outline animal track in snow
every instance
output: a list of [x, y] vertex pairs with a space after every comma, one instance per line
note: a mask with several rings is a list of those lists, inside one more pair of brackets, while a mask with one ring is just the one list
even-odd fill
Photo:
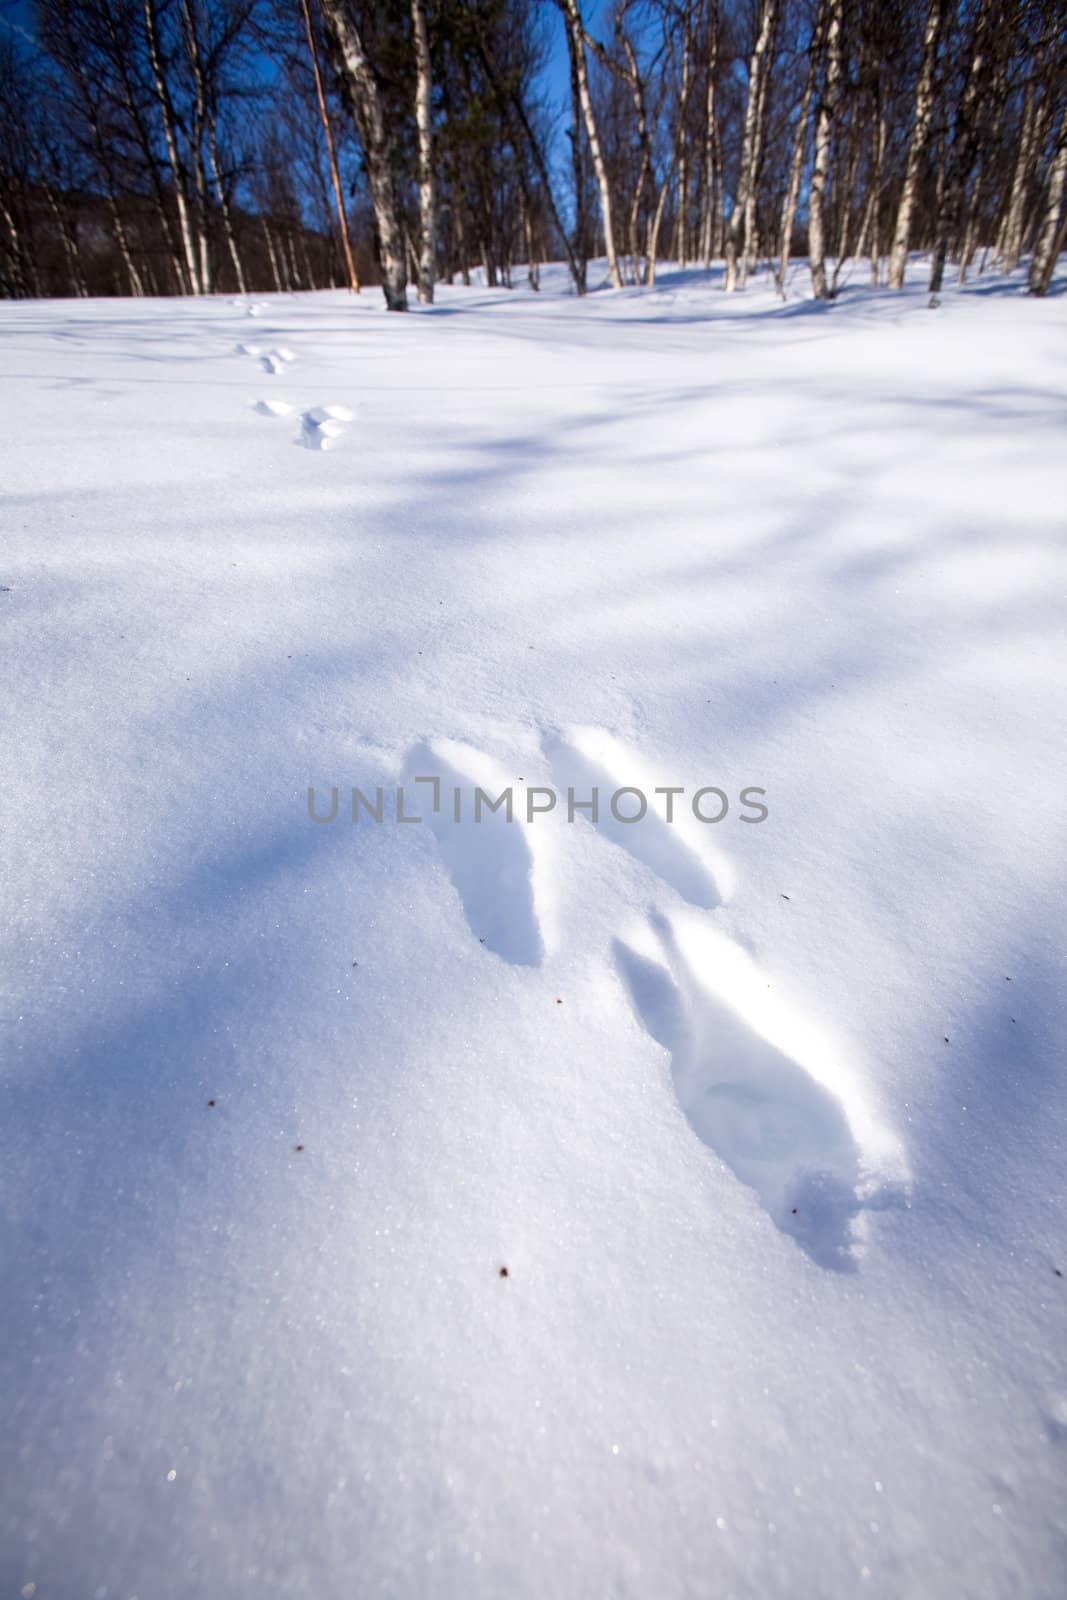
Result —
[[[604, 802], [597, 829], [634, 855], [659, 883], [671, 885], [689, 904], [664, 915], [655, 909], [637, 935], [611, 943], [615, 968], [643, 1028], [670, 1054], [673, 1090], [691, 1129], [755, 1195], [775, 1225], [821, 1267], [854, 1271], [862, 1248], [866, 1213], [905, 1202], [907, 1171], [897, 1142], [878, 1124], [831, 1042], [780, 1001], [750, 956], [716, 929], [708, 912], [718, 906], [731, 877], [728, 864], [680, 838], [681, 829], [648, 812], [640, 823], [604, 825], [613, 791], [630, 784], [651, 795], [655, 786], [612, 737], [595, 729], [576, 729], [565, 739], [545, 740], [558, 790], [570, 785], [585, 799], [596, 785]], [[495, 798], [515, 784], [495, 762], [469, 745], [435, 740], [412, 749], [403, 767], [403, 808], [429, 825], [472, 932], [483, 946], [515, 965], [539, 966], [544, 958], [542, 876], [548, 839], [539, 835], [536, 858], [520, 810], [474, 813], [475, 789]]]
[[819, 1265], [848, 1271], [856, 1267], [862, 1211], [898, 1203], [905, 1193], [900, 1179], [877, 1175], [888, 1145], [832, 1056], [832, 1048], [768, 995], [769, 985], [745, 953], [711, 928], [686, 922], [676, 926], [657, 914], [651, 920], [654, 956], [615, 941], [616, 963], [637, 1015], [651, 1036], [670, 1052], [672, 1078], [678, 1102], [693, 1130], [756, 1194], [773, 1221]]
[[354, 420], [354, 413], [344, 406], [316, 406], [302, 414], [301, 421], [301, 436], [298, 442], [311, 450], [326, 450], [331, 448], [337, 439], [346, 432], [346, 425]]
[[[680, 821], [670, 824], [653, 809], [655, 783], [647, 780], [619, 742], [597, 729], [572, 729], [568, 738], [550, 737], [544, 741], [562, 806], [566, 806], [566, 790], [573, 786], [576, 801], [587, 800], [595, 787], [599, 795], [598, 815], [593, 827], [639, 860], [691, 904], [709, 910], [721, 905], [726, 894], [708, 862], [683, 839]], [[610, 798], [617, 789], [630, 785], [639, 787], [649, 800], [649, 810], [639, 822], [620, 823], [611, 811]], [[578, 814], [592, 821], [588, 810]]]
[[275, 417], [283, 417], [292, 414], [294, 407], [285, 401], [265, 400], [261, 399], [255, 403], [253, 408], [258, 414]]
[[287, 365], [295, 359], [294, 353], [284, 348], [278, 348], [263, 354], [260, 358], [260, 363], [264, 371], [271, 375], [276, 375], [284, 371]]
[[[494, 813], [483, 806], [480, 822], [474, 819], [475, 788], [480, 786], [493, 799], [510, 785], [507, 776], [481, 752], [447, 739], [413, 748], [405, 764], [403, 786], [406, 813], [421, 815], [432, 830], [442, 859], [462, 904], [471, 931], [485, 947], [515, 965], [537, 966], [544, 957], [544, 944], [535, 903], [533, 883], [534, 860], [526, 828], [517, 809], [510, 823], [503, 811]], [[420, 777], [438, 778], [440, 787], [414, 781]], [[460, 819], [454, 816], [454, 792], [460, 793]]]
[[235, 353], [245, 355], [258, 361], [262, 369], [269, 375], [276, 375], [284, 371], [288, 364], [296, 359], [294, 352], [285, 347], [278, 347], [265, 351], [261, 345], [242, 342], [235, 345]]

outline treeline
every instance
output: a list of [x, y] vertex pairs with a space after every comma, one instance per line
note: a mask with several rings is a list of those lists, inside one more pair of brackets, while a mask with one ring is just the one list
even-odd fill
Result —
[[911, 251], [929, 252], [932, 293], [950, 271], [1012, 270], [1026, 259], [1032, 293], [1046, 293], [1067, 228], [1067, 20], [1057, 0], [609, 0], [176, 0], [37, 0], [31, 34], [8, 22], [0, 36], [0, 295], [186, 294], [301, 289], [379, 282], [392, 310], [406, 307], [409, 283], [428, 302], [436, 284], [479, 271], [485, 284], [509, 286], [520, 268], [536, 288], [540, 262], [564, 259], [578, 294], [591, 287], [589, 262], [605, 258], [611, 285], [653, 283], [657, 257], [703, 267], [722, 259], [725, 290], [740, 290], [757, 267], [772, 271], [784, 293], [789, 257], [807, 255], [814, 294], [831, 298], [859, 262], [871, 281], [901, 287]]

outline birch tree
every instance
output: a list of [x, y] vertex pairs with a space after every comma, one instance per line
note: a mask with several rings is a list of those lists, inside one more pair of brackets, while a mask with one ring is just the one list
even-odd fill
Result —
[[807, 141], [810, 110], [813, 97], [821, 44], [821, 25], [823, 10], [821, 6], [809, 50], [809, 59], [794, 137], [794, 142], [780, 226], [779, 264], [775, 275], [779, 293], [784, 294], [786, 276], [790, 257], [793, 231], [799, 197]]
[[722, 215], [716, 206], [716, 179], [721, 170], [720, 144], [716, 103], [716, 81], [719, 65], [719, 34], [720, 24], [718, 0], [708, 0], [707, 13], [707, 52], [704, 117], [705, 123], [703, 169], [704, 203], [700, 253], [705, 268], [710, 268], [715, 244], [715, 218]]
[[1067, 186], [1067, 107], [1058, 126], [1056, 142], [1048, 168], [1039, 236], [1032, 257], [1029, 278], [1029, 293], [1042, 297], [1048, 290], [1058, 256], [1063, 246], [1067, 217], [1064, 212], [1064, 197]]
[[416, 71], [415, 113], [418, 143], [419, 228], [418, 279], [418, 297], [421, 303], [433, 303], [435, 270], [435, 216], [432, 119], [432, 81], [430, 52], [424, 0], [411, 0], [411, 9]]
[[365, 50], [360, 31], [343, 0], [319, 0], [340, 77], [357, 125], [365, 160], [369, 192], [375, 216], [377, 251], [385, 301], [389, 311], [407, 311], [407, 269], [403, 221], [397, 182], [395, 145], [387, 124], [378, 78]]
[[318, 56], [318, 46], [313, 25], [309, 0], [301, 0], [309, 56], [330, 171], [338, 228], [350, 289], [356, 293], [360, 293], [360, 282], [353, 255], [332, 127], [324, 91]]
[[817, 107], [814, 156], [809, 199], [809, 258], [814, 296], [819, 299], [830, 298], [825, 261], [825, 242], [826, 236], [824, 206], [829, 169], [831, 145], [841, 79], [841, 24], [842, 0], [826, 0], [825, 52], [826, 62], [824, 88]]
[[[510, 286], [523, 259], [533, 284], [541, 261], [563, 256], [579, 294], [602, 227], [610, 283], [654, 284], [660, 243], [681, 262], [725, 257], [724, 286], [741, 288], [760, 248], [774, 247], [780, 287], [806, 211], [813, 293], [831, 298], [850, 255], [868, 253], [872, 283], [882, 276], [882, 241], [889, 243], [889, 283], [903, 284], [909, 248], [932, 252], [935, 290], [952, 260], [963, 274], [991, 258], [1009, 271], [1030, 252], [1034, 293], [1049, 287], [1063, 236], [1062, 124], [1064, 83], [1062, 10], [1047, 0], [965, 0], [610, 0], [339, 0], [34, 0], [20, 43], [16, 75], [0, 72], [0, 294], [201, 293], [215, 288], [281, 291], [358, 281], [356, 216], [365, 219], [364, 270], [381, 280], [388, 306], [403, 309], [409, 276], [427, 301], [437, 278], [484, 268], [486, 283]], [[570, 71], [570, 127], [554, 149], [551, 107], [541, 95], [549, 41], [540, 21], [550, 12], [563, 30]]]
[[974, 19], [964, 85], [956, 105], [946, 161], [946, 182], [937, 228], [929, 286], [931, 294], [940, 292], [950, 239], [960, 228], [967, 180], [974, 159], [976, 122], [985, 61], [985, 31], [991, 0], [980, 0]]
[[1032, 81], [1026, 87], [1016, 158], [1013, 169], [1009, 199], [999, 241], [1002, 270], [1006, 273], [1012, 271], [1018, 264], [1022, 249], [1025, 201], [1034, 159], [1038, 120], [1036, 114], [1034, 87]]
[[185, 279], [189, 291], [196, 295], [203, 292], [200, 255], [195, 244], [189, 205], [185, 190], [185, 167], [179, 155], [177, 124], [170, 88], [164, 69], [157, 19], [157, 0], [142, 0], [153, 86], [159, 110], [162, 131], [172, 176]]
[[749, 61], [747, 91], [738, 183], [726, 235], [726, 264], [724, 287], [729, 293], [745, 283], [751, 241], [751, 226], [754, 215], [756, 178], [758, 170], [762, 132], [762, 116], [769, 57], [777, 16], [777, 0], [760, 0], [756, 41]]
[[921, 62], [915, 90], [913, 119], [904, 177], [896, 218], [888, 274], [889, 288], [898, 289], [903, 287], [921, 165], [926, 146], [933, 109], [934, 76], [942, 17], [942, 0], [929, 0], [923, 43]]
[[614, 229], [611, 191], [590, 90], [586, 54], [586, 37], [578, 0], [557, 0], [564, 14], [571, 62], [599, 195], [609, 278], [613, 288], [620, 288], [622, 284], [617, 258]]

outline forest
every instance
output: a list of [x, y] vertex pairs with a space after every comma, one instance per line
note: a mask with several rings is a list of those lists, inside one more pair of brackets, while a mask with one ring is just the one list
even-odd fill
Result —
[[1048, 0], [637, 0], [582, 5], [580, 0], [40, 0], [0, 11], [0, 297], [192, 295], [380, 286], [391, 311], [433, 299], [434, 283], [460, 281], [509, 288], [520, 272], [535, 289], [543, 262], [564, 260], [575, 290], [655, 282], [657, 259], [695, 268], [722, 261], [724, 291], [740, 291], [755, 270], [771, 272], [783, 293], [790, 258], [808, 258], [813, 296], [832, 299], [849, 273], [899, 289], [911, 252], [925, 252], [932, 295], [946, 278], [1027, 267], [1030, 292], [1047, 292], [1067, 225], [1067, 18]]

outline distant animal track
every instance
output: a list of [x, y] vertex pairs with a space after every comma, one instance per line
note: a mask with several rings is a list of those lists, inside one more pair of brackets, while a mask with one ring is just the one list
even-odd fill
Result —
[[[474, 790], [479, 785], [494, 798], [509, 784], [506, 776], [481, 752], [447, 739], [417, 746], [411, 751], [404, 767], [404, 804], [409, 813], [420, 813], [433, 832], [442, 859], [461, 902], [469, 927], [481, 944], [514, 965], [538, 966], [544, 957], [544, 945], [535, 904], [533, 881], [534, 862], [526, 827], [517, 817], [510, 823], [504, 814], [483, 809], [480, 822], [474, 816]], [[418, 777], [437, 778], [440, 788], [415, 781]], [[454, 809], [454, 792], [459, 791], [461, 811], [457, 821]]]
[[260, 359], [261, 365], [268, 374], [275, 375], [285, 370], [286, 366], [295, 359], [294, 353], [282, 347], [263, 354]]
[[326, 450], [331, 448], [337, 439], [346, 432], [346, 425], [354, 420], [354, 413], [344, 406], [334, 405], [314, 407], [303, 413], [301, 419], [301, 436], [297, 442], [312, 450]]
[[284, 347], [279, 347], [266, 351], [259, 345], [242, 342], [235, 345], [235, 353], [245, 355], [257, 360], [265, 373], [276, 375], [284, 371], [288, 364], [296, 359], [294, 352]]
[[799, 1019], [785, 1015], [769, 1001], [766, 983], [746, 954], [712, 929], [688, 925], [678, 928], [657, 914], [650, 925], [660, 955], [656, 959], [616, 940], [613, 953], [637, 1015], [649, 1033], [670, 1052], [672, 1078], [679, 1105], [696, 1134], [754, 1191], [774, 1222], [820, 1265], [848, 1271], [856, 1266], [860, 1212], [899, 1202], [904, 1193], [900, 1181], [872, 1176], [878, 1165], [866, 1154], [857, 1127], [870, 1122], [838, 1069], [829, 1070], [825, 1054]]
[[275, 417], [282, 417], [292, 414], [294, 407], [287, 402], [266, 400], [261, 399], [255, 403], [253, 408], [258, 414]]

